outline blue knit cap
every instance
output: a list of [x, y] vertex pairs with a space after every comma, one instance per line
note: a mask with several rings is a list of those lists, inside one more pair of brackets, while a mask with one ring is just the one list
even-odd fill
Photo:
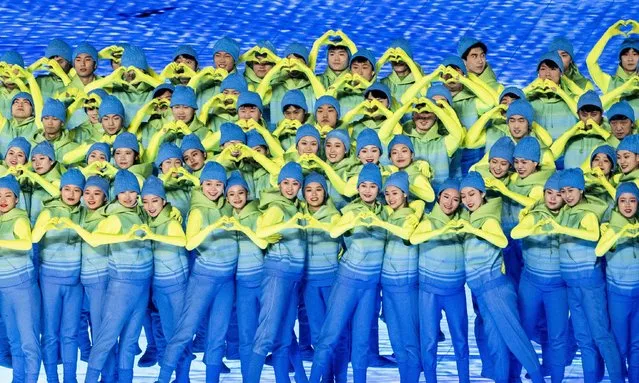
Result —
[[257, 146], [261, 146], [268, 147], [268, 146], [262, 135], [255, 130], [251, 130], [246, 133], [246, 143], [248, 147], [253, 148]]
[[466, 66], [464, 62], [460, 57], [452, 55], [450, 55], [446, 57], [442, 63], [442, 65], [446, 67], [451, 66], [456, 67], [462, 71], [464, 75], [467, 75], [467, 70]]
[[282, 168], [279, 173], [277, 183], [279, 184], [286, 179], [293, 179], [299, 182], [302, 186], [304, 178], [302, 169], [301, 165], [295, 162], [287, 162]]
[[240, 127], [234, 123], [228, 122], [224, 122], [220, 127], [220, 145], [224, 145], [226, 143], [230, 141], [238, 141], [242, 143], [246, 144], [247, 140], [246, 135]]
[[324, 190], [325, 192], [325, 199], [327, 196], [328, 188], [326, 178], [322, 175], [316, 172], [311, 172], [304, 178], [304, 182], [303, 186], [304, 188], [310, 184], [315, 182], [320, 184]]
[[124, 119], [125, 114], [123, 105], [117, 97], [109, 95], [103, 98], [99, 108], [99, 116], [100, 120], [106, 116], [111, 114], [118, 115], [123, 119]]
[[265, 48], [271, 51], [272, 53], [276, 55], [278, 54], [277, 50], [270, 40], [258, 40], [256, 44], [257, 47], [261, 48]]
[[409, 195], [409, 179], [408, 174], [404, 171], [397, 171], [399, 172], [392, 173], [386, 180], [383, 191], [385, 192], [389, 186], [394, 186], [400, 189], [404, 194]]
[[368, 87], [364, 93], [364, 98], [368, 97], [369, 93], [373, 91], [379, 91], [384, 93], [389, 102], [389, 106], [392, 99], [391, 92], [388, 86], [378, 81], [378, 82], [373, 83], [370, 87]]
[[460, 189], [460, 183], [458, 179], [454, 179], [448, 178], [445, 180], [440, 184], [439, 185], [437, 189], [437, 195], [439, 196], [444, 190], [449, 189], [453, 189], [457, 191], [461, 190]]
[[101, 100], [102, 100], [109, 95], [108, 94], [105, 90], [101, 88], [91, 90], [88, 94], [90, 96], [95, 95], [99, 97], [100, 99]]
[[315, 104], [315, 108], [314, 112], [317, 113], [318, 110], [321, 106], [328, 105], [332, 106], [336, 111], [337, 113], [337, 119], [341, 118], [340, 117], [340, 105], [338, 101], [332, 96], [325, 95], [318, 98]]
[[233, 73], [225, 77], [220, 86], [220, 91], [222, 92], [225, 90], [230, 89], [235, 90], [241, 93], [248, 91], [248, 86], [246, 81], [243, 76], [237, 73]]
[[0, 57], [0, 61], [6, 63], [10, 65], [17, 65], [24, 68], [24, 60], [21, 54], [13, 50], [10, 50], [6, 52]]
[[453, 102], [453, 97], [448, 88], [446, 88], [442, 82], [433, 82], [427, 91], [427, 98], [434, 102], [434, 96], [441, 96], [447, 99], [448, 104], [452, 106]]
[[192, 87], [181, 85], [177, 85], [174, 89], [171, 99], [170, 107], [179, 106], [185, 106], [190, 107], [196, 110], [198, 109], [197, 101], [196, 97], [195, 92]]
[[627, 193], [628, 193], [632, 194], [635, 198], [639, 199], [639, 189], [635, 183], [633, 182], [624, 182], [620, 184], [619, 184], [616, 191], [615, 200], [618, 201], [622, 194]]
[[548, 48], [548, 51], [559, 51], [559, 50], [567, 52], [571, 58], [574, 58], [574, 50], [573, 45], [571, 41], [563, 37], [555, 37], [551, 42]]
[[[31, 148], [31, 144], [23, 137], [22, 136], [18, 136], [10, 141], [7, 147], [7, 153], [9, 149], [14, 147], [20, 149], [24, 154], [26, 158], [29, 158]], [[6, 158], [6, 153], [5, 156]]]
[[622, 41], [621, 46], [619, 50], [619, 59], [621, 56], [622, 52], [626, 50], [627, 49], [633, 49], [637, 51], [639, 51], [639, 38], [638, 40], [635, 34], [634, 36], [630, 37], [627, 38]]
[[104, 194], [106, 198], [106, 200], [109, 200], [109, 190], [110, 186], [108, 181], [104, 178], [100, 176], [95, 175], [90, 177], [86, 180], [86, 181], [84, 189], [85, 190], [89, 187], [96, 187], [101, 190]]
[[[12, 106], [16, 100], [19, 99], [26, 99], [31, 105], [33, 109], [34, 105], [34, 104], [32, 96], [29, 93], [25, 92], [20, 92], [18, 93], [12, 97], [11, 104]], [[33, 111], [32, 114], [33, 116]]]
[[247, 182], [244, 179], [241, 174], [237, 169], [230, 174], [226, 183], [225, 192], [225, 196], [227, 195], [230, 188], [234, 186], [240, 186], [246, 190], [248, 193], [249, 189]]
[[592, 90], [589, 90], [583, 94], [579, 98], [577, 106], [579, 110], [586, 106], [594, 106], [603, 111], [602, 103], [599, 97], [596, 92]]
[[313, 138], [317, 141], [318, 145], [321, 143], [321, 140], [319, 132], [315, 127], [309, 124], [305, 124], [303, 125], [297, 129], [296, 134], [296, 146], [302, 138], [308, 136]]
[[77, 58], [78, 55], [82, 54], [86, 54], [90, 56], [97, 65], [98, 59], [98, 52], [95, 47], [94, 48], [91, 44], [84, 42], [82, 42], [74, 49], [73, 54], [73, 59]]
[[493, 145], [490, 149], [489, 154], [489, 160], [493, 158], [500, 158], [508, 161], [512, 166], [513, 162], [513, 154], [515, 146], [511, 138], [506, 136], [502, 136]]
[[560, 187], [561, 171], [555, 171], [546, 181], [544, 186], [544, 190], [554, 190], [558, 191], [561, 189]]
[[216, 42], [213, 47], [213, 55], [219, 52], [225, 52], [232, 56], [236, 64], [239, 59], [240, 53], [240, 47], [236, 41], [228, 37], [223, 37]]
[[364, 147], [369, 145], [373, 145], [379, 148], [381, 155], [383, 151], [382, 145], [377, 133], [372, 128], [366, 128], [360, 132], [356, 139], [356, 154], [358, 154]]
[[576, 188], [580, 190], [585, 190], [585, 182], [583, 172], [580, 168], [571, 168], [569, 169], [564, 169], [561, 173], [559, 184], [560, 189], [567, 187]]
[[617, 151], [624, 150], [629, 151], [636, 154], [639, 154], [639, 136], [637, 135], [628, 135], [622, 139], [617, 148]]
[[117, 195], [124, 192], [131, 191], [140, 194], [140, 190], [139, 183], [136, 177], [133, 173], [128, 170], [121, 169], [117, 171], [114, 180], [114, 194]]
[[46, 49], [45, 53], [45, 57], [50, 58], [57, 56], [62, 57], [70, 63], [72, 62], [72, 48], [64, 41], [57, 38], [53, 38], [49, 43]]
[[348, 134], [345, 130], [341, 129], [334, 129], [329, 132], [326, 136], [326, 141], [327, 141], [332, 138], [336, 138], [340, 140], [343, 144], [345, 148], [346, 153], [349, 153], [350, 149], [350, 139]]
[[550, 52], [547, 52], [540, 57], [538, 61], [537, 70], [538, 72], [541, 65], [544, 61], [550, 61], [557, 65], [558, 66], [561, 73], [564, 73], [565, 68], [564, 67], [563, 62], [557, 51], [554, 50]]
[[292, 54], [300, 57], [306, 62], [304, 63], [308, 63], [309, 51], [307, 47], [301, 43], [293, 42], [286, 47], [284, 51], [284, 57], [286, 57]]
[[198, 150], [202, 152], [207, 152], [203, 146], [199, 137], [194, 133], [189, 134], [183, 137], [181, 147], [181, 151], [183, 155], [189, 150], [194, 149]]
[[308, 112], [308, 108], [304, 94], [298, 89], [293, 89], [286, 92], [282, 98], [281, 103], [283, 112], [290, 105], [292, 105], [301, 108], [306, 112]]
[[55, 151], [53, 146], [47, 141], [43, 141], [35, 146], [31, 151], [31, 158], [35, 157], [37, 155], [43, 155], [47, 157], [53, 161], [56, 161]]
[[541, 150], [539, 142], [535, 137], [527, 136], [522, 138], [519, 142], [515, 147], [513, 153], [513, 158], [520, 158], [528, 160], [539, 163], [541, 158]]
[[409, 148], [412, 153], [414, 153], [414, 148], [412, 143], [409, 137], [405, 135], [401, 134], [396, 134], [393, 138], [388, 145], [388, 152], [389, 158], [393, 147], [396, 145], [401, 144], [405, 145]]
[[616, 158], [616, 152], [614, 148], [612, 146], [608, 145], [601, 145], [594, 149], [590, 157], [590, 161], [592, 162], [596, 156], [598, 154], [603, 153], [610, 159], [612, 166], [613, 171], [615, 169], [617, 165]]
[[519, 115], [523, 116], [528, 122], [530, 131], [531, 127], [534, 120], [534, 110], [532, 106], [529, 102], [524, 99], [519, 99], [514, 101], [509, 105], [507, 110], [506, 117], [508, 120], [512, 116]]
[[633, 109], [628, 102], [624, 100], [616, 103], [611, 106], [607, 113], [608, 120], [612, 120], [615, 116], [621, 116], [630, 120], [633, 122], [635, 121], [635, 115]]
[[141, 70], [148, 70], [148, 65], [146, 56], [142, 48], [135, 46], [131, 45], [131, 46], [126, 47], [122, 55], [121, 64], [123, 67], [127, 67], [132, 66]]
[[123, 132], [116, 137], [113, 144], [113, 148], [114, 152], [118, 149], [130, 149], [138, 153], [140, 152], [139, 143], [138, 143], [136, 135], [129, 132]]
[[241, 92], [237, 101], [237, 109], [239, 110], [240, 107], [247, 105], [255, 105], [263, 114], [263, 106], [261, 98], [259, 94], [251, 91]]
[[163, 83], [154, 88], [152, 95], [154, 95], [151, 97], [155, 98], [162, 92], [166, 90], [170, 91], [172, 94], [175, 90], [175, 86], [173, 84], [167, 83]]
[[411, 59], [413, 55], [413, 52], [409, 41], [403, 38], [398, 38], [393, 41], [390, 45], [391, 48], [401, 48]]
[[488, 52], [487, 46], [479, 40], [473, 37], [467, 36], [463, 36], [460, 40], [457, 45], [457, 52], [459, 57], [464, 58], [468, 53], [468, 52], [472, 47], [477, 46], [481, 47], [484, 51], [484, 54]]
[[506, 95], [510, 94], [514, 95], [518, 97], [518, 99], [525, 100], [526, 100], [526, 97], [524, 93], [520, 88], [513, 86], [509, 86], [504, 88], [499, 97], [499, 101], [501, 102], [501, 101]]
[[166, 194], [163, 182], [158, 177], [151, 175], [145, 181], [141, 190], [141, 194], [142, 198], [149, 196], [155, 196], [159, 197], [164, 200], [166, 200]]
[[209, 180], [217, 180], [221, 182], [226, 185], [227, 180], [226, 171], [222, 165], [217, 162], [213, 161], [208, 161], [202, 169], [200, 176], [200, 183]]
[[193, 57], [195, 61], [199, 63], [198, 55], [194, 48], [189, 45], [181, 45], [176, 48], [176, 49], [173, 54], [173, 58], [174, 60], [179, 56], [183, 56], [185, 55]]
[[182, 153], [179, 147], [173, 143], [168, 142], [164, 142], [160, 147], [158, 153], [154, 162], [155, 166], [159, 169], [162, 163], [167, 160], [173, 158], [182, 159]]
[[62, 175], [60, 179], [60, 190], [64, 187], [69, 185], [78, 187], [83, 190], [85, 186], [85, 178], [83, 174], [76, 168], [71, 168]]
[[466, 187], [470, 187], [478, 190], [482, 193], [485, 193], [486, 191], [485, 183], [480, 173], [475, 171], [469, 171], [467, 175], [463, 177], [460, 183], [459, 189], [460, 191]]
[[52, 117], [56, 118], [64, 123], [66, 120], [66, 108], [64, 104], [60, 101], [56, 99], [51, 98], [47, 98], [44, 104], [42, 111], [41, 117], [43, 118], [48, 117]]
[[93, 144], [92, 144], [88, 151], [87, 152], [85, 160], [86, 161], [88, 162], [88, 158], [91, 153], [96, 150], [104, 154], [108, 163], [111, 159], [111, 153], [109, 145], [106, 143], [101, 142], [97, 142]]
[[349, 63], [349, 68], [355, 60], [355, 59], [359, 58], [363, 58], [369, 61], [372, 66], [374, 67], [376, 62], [376, 59], [372, 51], [368, 50], [369, 49], [361, 48], [363, 49], [358, 49], [351, 57]]
[[0, 189], [5, 188], [11, 190], [16, 197], [17, 199], [20, 195], [20, 186], [18, 182], [14, 176], [12, 175], [7, 175], [3, 177], [0, 177]]
[[367, 182], [371, 182], [377, 185], [379, 190], [381, 191], [382, 185], [382, 178], [380, 168], [376, 165], [372, 163], [366, 163], [359, 172], [357, 186], [359, 187], [362, 183]]

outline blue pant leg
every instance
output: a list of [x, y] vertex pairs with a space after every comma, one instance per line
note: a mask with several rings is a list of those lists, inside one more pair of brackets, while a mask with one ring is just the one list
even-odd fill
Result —
[[473, 309], [475, 314], [474, 329], [474, 333], [478, 350], [482, 365], [481, 376], [492, 379], [494, 376], [494, 360], [490, 355], [490, 350], [488, 344], [488, 338], [484, 328], [484, 323], [477, 299], [474, 293], [471, 293], [471, 298]]
[[301, 348], [306, 348], [312, 345], [312, 341], [311, 332], [310, 328], [307, 308], [303, 299], [304, 289], [306, 283], [302, 282], [298, 294], [298, 308], [297, 313], [299, 334], [298, 339], [298, 343]]
[[119, 383], [128, 383], [123, 377], [122, 372], [124, 371], [132, 376], [136, 351], [139, 337], [141, 333], [144, 319], [150, 297], [150, 284], [147, 282], [143, 284], [136, 284], [129, 288], [136, 290], [137, 295], [131, 303], [132, 309], [120, 333], [118, 363]]
[[84, 292], [81, 284], [77, 283], [74, 285], [63, 286], [63, 302], [61, 315], [60, 336], [62, 360], [64, 365], [64, 382], [76, 382], [76, 374], [78, 354], [78, 336]]
[[506, 270], [506, 275], [510, 278], [516, 289], [520, 281], [524, 263], [523, 258], [521, 246], [521, 241], [513, 239], [508, 236], [508, 243], [507, 247], [502, 250], [504, 263]]
[[418, 303], [417, 296], [417, 285], [406, 291], [394, 291], [384, 288], [382, 297], [384, 308], [384, 312], [389, 334], [391, 345], [396, 356], [400, 374], [403, 382], [413, 382], [418, 380], [419, 376], [419, 369], [416, 375], [415, 370], [419, 368], [420, 361], [419, 338], [419, 324], [417, 308]]
[[250, 287], [238, 283], [237, 288], [236, 308], [237, 312], [238, 324], [239, 342], [240, 360], [243, 377], [246, 373], [252, 352], [253, 342], [257, 328], [260, 309], [260, 304], [261, 286], [254, 286]]
[[207, 348], [203, 358], [208, 370], [210, 366], [218, 371], [217, 378], [219, 381], [219, 370], [221, 369], [222, 361], [225, 351], [225, 341], [230, 319], [232, 309], [235, 298], [235, 284], [234, 280], [230, 279], [219, 286], [215, 295], [212, 299], [209, 318], [209, 329], [215, 329], [215, 331], [209, 331], [207, 338]]
[[[518, 310], [521, 322], [521, 325], [529, 339], [540, 342], [539, 329], [541, 322], [546, 328], [546, 321], [541, 318], [545, 315], [543, 307], [543, 292], [535, 286], [531, 280], [524, 275], [521, 279], [518, 286]], [[511, 359], [511, 375], [521, 375], [521, 364]], [[563, 359], [561, 363], [563, 364]]]
[[239, 334], [237, 312], [236, 308], [236, 304], [234, 302], [226, 338], [226, 348], [225, 355], [227, 359], [237, 359], [239, 354]]
[[612, 331], [619, 349], [621, 359], [625, 361], [628, 357], [630, 345], [631, 317], [632, 308], [630, 296], [628, 297], [609, 292], [608, 295], [608, 306], [611, 328]]
[[485, 337], [486, 358], [491, 358], [492, 374], [491, 379], [498, 383], [504, 382], [508, 382], [509, 378], [510, 361], [510, 357], [507, 346], [498, 329], [499, 323], [496, 322], [490, 314], [490, 310], [488, 306], [493, 303], [485, 296], [493, 292], [492, 291], [476, 297], [478, 306], [482, 316], [483, 328], [483, 334]]
[[11, 359], [11, 353], [9, 341], [6, 330], [6, 326], [1, 316], [0, 317], [0, 361], [1, 361], [10, 365]]
[[597, 361], [598, 357], [597, 352], [586, 316], [583, 304], [583, 296], [581, 288], [577, 287], [568, 287], [568, 299], [571, 319], [573, 326], [574, 335], [581, 351], [581, 355], [584, 379], [585, 383], [592, 383], [597, 381], [596, 374], [597, 376]]
[[[470, 381], [469, 374], [469, 357], [468, 334], [468, 318], [465, 289], [461, 289], [460, 291], [454, 294], [443, 296], [437, 296], [440, 305], [445, 311], [455, 355], [459, 379], [459, 383], [467, 383]], [[439, 329], [438, 327], [435, 336], [438, 337]]]
[[90, 316], [89, 301], [85, 291], [83, 294], [83, 301], [80, 319], [80, 322], [78, 334], [78, 341], [82, 358], [90, 352], [91, 342], [89, 334], [89, 328], [91, 320]]
[[419, 294], [419, 311], [420, 327], [421, 357], [423, 370], [426, 381], [430, 383], [437, 383], [436, 367], [437, 363], [437, 353], [439, 325], [442, 318], [441, 312], [442, 306], [436, 294], [420, 289]]
[[[103, 310], [105, 306], [108, 281], [103, 281], [93, 284], [89, 284], [84, 286], [89, 308], [90, 324], [90, 328], [92, 343], [94, 342], [102, 322]], [[115, 353], [111, 352], [102, 370], [103, 379], [105, 376], [108, 382], [113, 376], [114, 378], [116, 366]]]
[[373, 359], [378, 357], [379, 353], [379, 323], [381, 308], [382, 299], [381, 296], [381, 286], [377, 285], [376, 289], [376, 293], [374, 305], [374, 314], [372, 317], [371, 328], [370, 326], [371, 332], [369, 336], [369, 358]]
[[323, 299], [322, 294], [322, 286], [316, 286], [307, 283], [304, 286], [303, 296], [305, 303], [307, 313], [312, 344], [314, 345], [317, 343], [319, 336], [326, 314], [326, 303]]
[[58, 382], [57, 364], [60, 348], [60, 328], [61, 324], [63, 307], [62, 303], [63, 297], [63, 285], [51, 283], [45, 279], [41, 279], [42, 293], [42, 328], [43, 332], [42, 341], [42, 357], [48, 382]]
[[544, 358], [544, 364], [548, 364], [551, 369], [551, 382], [563, 382], [565, 371], [565, 356], [567, 352], [568, 316], [569, 316], [567, 292], [565, 287], [559, 287], [543, 293], [544, 309], [547, 326], [547, 341], [548, 345], [547, 354]]
[[376, 301], [378, 294], [377, 288], [364, 288], [358, 290], [359, 298], [353, 314], [353, 318], [352, 353], [351, 360], [353, 367], [354, 381], [358, 382], [358, 376], [366, 377], [366, 370], [368, 366], [369, 344], [369, 339], [372, 323], [371, 318], [377, 316], [376, 307]]
[[628, 358], [628, 364], [629, 382], [634, 383], [639, 382], [639, 297], [632, 297], [632, 309], [630, 319], [630, 348]]

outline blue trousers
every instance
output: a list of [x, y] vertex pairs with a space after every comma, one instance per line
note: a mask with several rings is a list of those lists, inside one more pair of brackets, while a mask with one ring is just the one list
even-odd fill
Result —
[[612, 331], [619, 349], [622, 363], [627, 363], [628, 367], [628, 378], [629, 382], [634, 383], [639, 382], [639, 297], [625, 296], [608, 291], [608, 309], [611, 322]]
[[218, 382], [225, 350], [225, 339], [230, 319], [233, 302], [235, 298], [235, 283], [233, 278], [214, 278], [193, 272], [190, 277], [187, 286], [183, 309], [175, 326], [175, 330], [169, 340], [161, 366], [158, 382], [169, 382], [172, 373], [177, 367], [180, 361], [190, 354], [189, 346], [203, 318], [209, 316], [209, 331], [207, 335], [207, 343], [204, 361], [207, 371], [207, 382]]
[[84, 292], [82, 286], [79, 282], [73, 285], [66, 285], [58, 284], [45, 277], [41, 277], [43, 331], [42, 342], [42, 357], [48, 382], [58, 382], [57, 362], [60, 351], [64, 369], [64, 382], [76, 382], [76, 373], [78, 353], [78, 333]]
[[605, 282], [594, 286], [568, 286], [568, 301], [576, 340], [581, 350], [584, 375], [584, 381], [588, 383], [597, 381], [597, 361], [598, 357], [597, 350], [602, 354], [611, 382], [623, 382], [622, 364], [620, 354], [613, 335], [610, 329], [606, 299]]
[[15, 286], [0, 288], [0, 308], [5, 325], [11, 349], [13, 368], [13, 383], [25, 382], [34, 383], [38, 381], [41, 359], [40, 335], [41, 305], [41, 295], [35, 280], [29, 280]]
[[6, 332], [6, 327], [4, 321], [0, 314], [0, 360], [5, 362], [10, 363], [11, 359], [11, 351], [10, 346], [9, 339]]
[[258, 325], [260, 309], [261, 285], [249, 286], [238, 283], [236, 287], [236, 307], [238, 323], [240, 363], [241, 363], [242, 376], [246, 376], [252, 353], [253, 342]]
[[452, 340], [460, 383], [469, 383], [469, 358], [468, 335], [468, 319], [465, 289], [450, 295], [439, 295], [419, 289], [419, 309], [421, 356], [422, 364], [426, 381], [430, 383], [437, 383], [437, 377], [436, 371], [438, 339], [443, 310], [446, 314], [447, 321]]
[[347, 325], [351, 319], [353, 324], [351, 337], [352, 345], [351, 361], [353, 366], [353, 373], [354, 383], [366, 382], [366, 373], [368, 365], [369, 338], [375, 306], [375, 301], [377, 293], [377, 286], [359, 285], [347, 279], [338, 276], [330, 295], [327, 307], [326, 318], [321, 330], [314, 357], [311, 373], [310, 382], [319, 383], [321, 378], [326, 372], [328, 367], [331, 363], [333, 353], [336, 348]]
[[[550, 368], [552, 383], [559, 383], [564, 379], [565, 365], [565, 356], [567, 352], [568, 314], [568, 301], [566, 288], [562, 286], [555, 288], [540, 286], [527, 277], [524, 272], [519, 285], [519, 311], [523, 328], [530, 339], [537, 339], [548, 344], [546, 354], [542, 354], [544, 358], [544, 365]], [[547, 336], [542, 340], [539, 336], [539, 325], [542, 314], [545, 319]]]
[[[106, 302], [106, 296], [108, 285], [108, 280], [92, 284], [85, 284], [84, 288], [89, 308], [89, 313], [91, 325], [91, 337], [93, 342], [95, 341], [99, 327], [101, 327], [103, 314]], [[101, 372], [103, 382], [112, 382], [115, 380], [116, 370], [116, 353], [109, 353], [109, 356]]]
[[118, 372], [119, 382], [132, 382], [133, 376], [133, 367], [136, 350], [149, 297], [150, 285], [150, 280], [137, 281], [116, 279], [111, 278], [109, 282], [106, 294], [101, 324], [95, 337], [89, 360], [85, 383], [96, 383], [101, 371], [106, 365], [110, 355], [115, 353], [115, 347], [119, 339]]
[[400, 374], [401, 383], [413, 383], [418, 382], [421, 369], [419, 327], [418, 296], [418, 286], [416, 284], [411, 286], [404, 286], [400, 289], [395, 289], [382, 287], [383, 292], [382, 296], [384, 311], [384, 315], [388, 329], [391, 345], [397, 360]]

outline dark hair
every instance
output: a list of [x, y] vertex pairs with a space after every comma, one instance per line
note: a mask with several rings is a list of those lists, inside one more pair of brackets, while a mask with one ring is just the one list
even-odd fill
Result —
[[367, 91], [366, 96], [371, 95], [375, 98], [380, 98], [387, 99], [388, 101], [388, 97], [386, 93], [380, 90], [372, 90], [368, 92]]
[[366, 63], [370, 63], [374, 68], [374, 66], [367, 58], [360, 56], [356, 56], [358, 57], [353, 58], [350, 64], [356, 63], [361, 64]]
[[539, 68], [542, 64], [546, 64], [550, 69], [560, 69], [557, 63], [549, 59], [546, 59], [539, 63], [537, 70], [539, 70]]
[[594, 105], [584, 105], [578, 110], [580, 111], [582, 110], [588, 113], [594, 112], [597, 111], [603, 112], [602, 109]]
[[462, 60], [466, 60], [469, 53], [473, 48], [477, 48], [477, 47], [481, 48], [484, 54], [485, 54], [487, 50], [485, 44], [481, 42], [477, 42], [469, 47], [461, 56]]
[[346, 46], [342, 45], [329, 45], [327, 49], [328, 52], [336, 50], [344, 50], [348, 54], [350, 53], [350, 49]]

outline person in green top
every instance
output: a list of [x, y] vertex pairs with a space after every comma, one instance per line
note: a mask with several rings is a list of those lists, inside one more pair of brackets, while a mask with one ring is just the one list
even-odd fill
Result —
[[[11, 111], [11, 105], [10, 103], [14, 95], [20, 92], [20, 90], [17, 83], [6, 75], [3, 75], [0, 84], [0, 115], [5, 116], [9, 116]], [[24, 60], [21, 54], [13, 50], [9, 50], [0, 56], [0, 62], [9, 66], [17, 65], [19, 67], [24, 68]]]
[[35, 121], [35, 103], [32, 95], [26, 92], [19, 92], [12, 97], [11, 102], [11, 111], [10, 118], [5, 121], [0, 121], [3, 125], [0, 128], [0, 151], [4, 152], [8, 149], [6, 145], [14, 138], [18, 136], [30, 137], [31, 135], [35, 134], [38, 128]]
[[548, 46], [548, 51], [557, 51], [563, 62], [565, 70], [564, 75], [578, 86], [585, 91], [594, 89], [592, 82], [581, 74], [574, 60], [574, 50], [572, 42], [568, 39], [564, 37], [555, 37]]
[[73, 58], [73, 65], [76, 75], [71, 79], [71, 83], [69, 84], [69, 88], [75, 88], [79, 90], [84, 90], [84, 86], [100, 78], [95, 72], [96, 72], [98, 65], [98, 52], [92, 45], [86, 42], [83, 42], [76, 47], [73, 51], [72, 60]]
[[352, 55], [356, 50], [356, 46], [346, 34], [340, 30], [329, 30], [317, 39], [315, 41], [309, 55], [309, 65], [314, 71], [316, 67], [317, 56], [321, 47], [326, 45], [326, 58], [327, 66], [324, 72], [317, 76], [320, 81], [325, 88], [329, 88], [341, 74], [347, 71], [349, 67], [349, 61]]
[[69, 131], [65, 128], [66, 118], [66, 109], [63, 103], [55, 99], [48, 98], [45, 102], [42, 112], [42, 130], [38, 130], [35, 134], [27, 137], [34, 146], [41, 142], [47, 141], [53, 146], [56, 154], [56, 158], [65, 165], [71, 165], [81, 162], [74, 159], [71, 162], [71, 156], [66, 157], [66, 154], [76, 149], [79, 145], [71, 139]]
[[468, 72], [476, 76], [492, 89], [498, 92], [503, 88], [499, 83], [493, 70], [486, 58], [488, 51], [487, 45], [482, 41], [470, 36], [464, 36], [459, 40], [457, 47], [457, 54], [463, 59]]
[[[413, 60], [413, 53], [409, 41], [402, 38], [393, 41], [389, 48], [375, 66], [379, 69], [383, 64], [387, 56], [391, 63], [392, 71], [388, 76], [381, 79], [381, 82], [390, 88], [392, 97], [397, 100], [400, 100], [405, 91], [415, 83], [415, 77], [421, 75], [421, 68]], [[418, 70], [420, 73], [413, 73], [413, 70]]]
[[[49, 69], [49, 73], [36, 77], [36, 81], [40, 89], [43, 98], [53, 97], [59, 92], [63, 91], [67, 86], [69, 82], [68, 74], [72, 67], [73, 58], [72, 55], [73, 51], [70, 45], [63, 40], [58, 38], [54, 38], [49, 43], [45, 51], [45, 56], [42, 60], [49, 64], [54, 66]], [[36, 64], [38, 69], [41, 67]]]
[[612, 105], [606, 112], [612, 135], [608, 140], [612, 146], [616, 146], [624, 138], [629, 135], [636, 133], [635, 114], [631, 105], [626, 101], [621, 101]]
[[617, 147], [617, 162], [621, 174], [616, 174], [613, 178], [614, 185], [620, 184], [622, 182], [636, 182], [639, 186], [639, 135], [631, 135], [624, 138]]

